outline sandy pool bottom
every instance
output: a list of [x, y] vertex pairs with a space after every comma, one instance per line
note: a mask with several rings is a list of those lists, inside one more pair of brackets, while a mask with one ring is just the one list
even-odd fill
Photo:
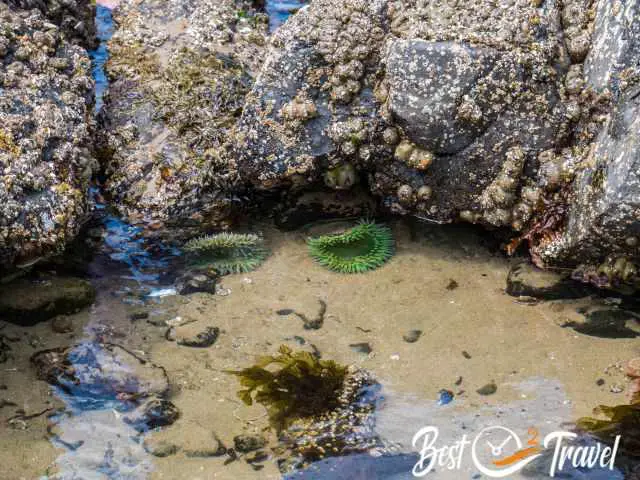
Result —
[[[2, 332], [24, 338], [13, 346], [13, 358], [0, 367], [0, 398], [19, 406], [0, 408], [0, 479], [38, 478], [48, 470], [64, 472], [69, 464], [96, 461], [105, 451], [108, 436], [87, 432], [85, 446], [72, 453], [53, 445], [48, 438], [46, 416], [34, 418], [22, 430], [6, 423], [18, 407], [30, 413], [61, 405], [44, 382], [37, 381], [27, 359], [34, 351], [72, 343], [100, 331], [114, 342], [127, 345], [166, 369], [173, 388], [173, 401], [183, 416], [173, 425], [153, 435], [180, 446], [233, 445], [233, 437], [242, 433], [265, 433], [275, 447], [275, 439], [266, 430], [268, 422], [261, 405], [247, 407], [237, 399], [238, 379], [224, 372], [251, 366], [257, 356], [275, 353], [281, 344], [303, 349], [316, 348], [324, 358], [367, 368], [382, 382], [386, 399], [379, 411], [378, 432], [399, 450], [410, 451], [413, 434], [423, 425], [439, 426], [443, 442], [455, 441], [460, 435], [499, 423], [523, 434], [533, 426], [543, 435], [581, 416], [590, 414], [596, 405], [625, 403], [624, 393], [613, 393], [625, 378], [616, 366], [640, 354], [638, 340], [593, 338], [559, 326], [563, 321], [583, 319], [576, 309], [594, 300], [558, 301], [526, 305], [503, 293], [511, 261], [488, 250], [474, 232], [424, 227], [417, 230], [399, 222], [394, 226], [398, 254], [383, 268], [365, 275], [347, 276], [327, 272], [308, 257], [304, 232], [285, 233], [263, 229], [273, 255], [254, 273], [226, 276], [220, 282], [229, 295], [194, 294], [188, 297], [166, 297], [147, 307], [153, 315], [177, 316], [194, 322], [180, 328], [180, 335], [196, 334], [213, 325], [223, 331], [215, 345], [207, 349], [187, 348], [165, 339], [166, 328], [129, 320], [130, 307], [113, 294], [119, 279], [101, 279], [97, 305], [74, 316], [75, 334], [54, 334], [47, 323], [26, 329], [7, 324]], [[162, 459], [146, 455], [116, 429], [113, 437], [129, 448], [131, 457], [142, 457], [136, 478], [189, 479], [281, 478], [274, 462], [267, 461], [258, 473], [243, 461], [224, 465], [222, 458], [191, 458], [180, 452]], [[293, 310], [313, 319], [318, 313], [321, 299], [327, 306], [322, 329], [306, 331], [299, 317], [281, 311]], [[87, 416], [81, 427], [101, 431], [111, 420]], [[452, 404], [437, 405], [438, 391], [445, 388], [457, 394]], [[471, 478], [472, 466], [449, 477], [444, 471], [431, 478]], [[498, 390], [490, 396], [479, 395], [476, 390], [494, 381]], [[417, 342], [408, 344], [402, 337], [412, 330], [423, 331]], [[372, 352], [362, 354], [352, 345], [368, 343]], [[110, 478], [98, 472], [93, 478]]]

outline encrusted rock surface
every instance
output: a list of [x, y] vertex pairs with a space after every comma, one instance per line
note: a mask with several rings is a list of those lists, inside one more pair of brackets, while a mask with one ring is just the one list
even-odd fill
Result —
[[638, 1], [578, 0], [484, 0], [479, 2], [395, 0], [315, 0], [274, 34], [263, 69], [244, 107], [236, 150], [241, 175], [259, 189], [326, 187], [346, 191], [358, 183], [366, 185], [394, 213], [409, 214], [441, 223], [459, 220], [515, 230], [513, 248], [526, 240], [538, 265], [559, 264], [573, 267], [580, 261], [601, 262], [611, 253], [638, 259], [639, 211], [638, 207], [637, 84], [640, 47]]
[[537, 154], [564, 138], [569, 120], [560, 93], [560, 80], [570, 62], [562, 41], [559, 7], [552, 0], [537, 8], [528, 1], [501, 2], [501, 9], [490, 9], [485, 3], [336, 0], [322, 0], [312, 3], [275, 34], [267, 61], [246, 105], [242, 120], [242, 141], [237, 151], [243, 174], [260, 187], [321, 183], [332, 169], [349, 165], [394, 212], [415, 214], [447, 222], [462, 214], [495, 226], [511, 225], [518, 187], [523, 183], [523, 169], [535, 167]]
[[38, 9], [50, 21], [58, 26], [67, 39], [75, 43], [79, 43], [88, 48], [95, 46], [96, 42], [95, 34], [96, 34], [94, 18], [95, 18], [96, 6], [95, 2], [88, 0], [7, 0], [9, 6], [17, 9], [26, 10]]
[[567, 213], [563, 226], [549, 238], [534, 247], [534, 253], [543, 263], [594, 263], [596, 268], [582, 267], [586, 279], [598, 285], [614, 284], [618, 281], [639, 283], [638, 270], [640, 263], [640, 81], [640, 1], [596, 1], [593, 43], [584, 63], [584, 87], [606, 99], [609, 108], [598, 113], [600, 128], [583, 154], [567, 196]]
[[78, 232], [86, 213], [88, 182], [97, 165], [90, 152], [91, 144], [93, 89], [90, 60], [85, 49], [71, 43], [65, 31], [43, 16], [39, 10], [22, 10], [0, 3], [0, 265], [29, 264], [44, 256], [60, 251]]
[[116, 205], [132, 221], [157, 221], [194, 230], [226, 226], [238, 201], [234, 194], [241, 190], [234, 161], [227, 153], [231, 130], [242, 109], [245, 95], [251, 87], [252, 75], [262, 58], [261, 52], [267, 30], [267, 18], [251, 9], [251, 2], [238, 0], [210, 0], [202, 2], [175, 0], [146, 0], [139, 2], [125, 1], [115, 10], [116, 31], [109, 45], [110, 57], [106, 71], [112, 82], [105, 104], [103, 151], [108, 167], [109, 181], [106, 186]]

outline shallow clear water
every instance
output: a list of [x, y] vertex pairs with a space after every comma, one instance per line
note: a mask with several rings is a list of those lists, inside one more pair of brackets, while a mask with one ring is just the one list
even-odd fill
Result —
[[[333, 227], [321, 224], [299, 232], [281, 233], [265, 223], [260, 225], [272, 254], [262, 267], [253, 272], [222, 277], [219, 294], [175, 295], [174, 281], [183, 268], [180, 250], [145, 239], [142, 228], [126, 223], [105, 205], [97, 189], [92, 191], [96, 212], [94, 223], [102, 238], [88, 271], [98, 294], [94, 306], [71, 317], [75, 328], [70, 334], [53, 334], [47, 322], [28, 329], [5, 324], [2, 332], [19, 339], [12, 362], [4, 364], [1, 395], [30, 413], [47, 409], [53, 415], [33, 417], [21, 428], [0, 426], [0, 478], [115, 479], [303, 478], [308, 479], [409, 479], [417, 459], [411, 438], [422, 425], [438, 427], [442, 445], [497, 425], [509, 427], [524, 439], [533, 425], [543, 434], [562, 428], [597, 405], [624, 403], [622, 395], [609, 388], [625, 380], [617, 366], [639, 352], [634, 338], [595, 338], [558, 325], [564, 321], [581, 321], [584, 309], [602, 300], [588, 299], [524, 304], [506, 295], [503, 290], [511, 262], [486, 244], [483, 234], [464, 227], [441, 228], [408, 221], [391, 222], [397, 246], [396, 256], [385, 267], [365, 275], [343, 276], [325, 270], [309, 259], [305, 238]], [[257, 356], [272, 355], [281, 344], [372, 371], [382, 387], [372, 433], [380, 438], [378, 446], [364, 453], [323, 459], [304, 472], [282, 476], [276, 464], [284, 445], [269, 428], [263, 406], [244, 406], [237, 398], [238, 381], [227, 372], [251, 366]], [[158, 395], [171, 401], [180, 412], [179, 420], [167, 427], [142, 426], [135, 415], [142, 407], [135, 393], [141, 380], [162, 383], [165, 373], [171, 389]], [[69, 348], [66, 367], [72, 373], [53, 387], [36, 380], [30, 357], [37, 351]], [[108, 82], [103, 67], [108, 53], [105, 46], [113, 27], [109, 10], [98, 6], [98, 24], [102, 44], [92, 55], [97, 86], [97, 111]], [[267, 459], [252, 467], [247, 455], [235, 456], [228, 451], [239, 434], [263, 434], [267, 439]], [[210, 328], [220, 328], [220, 338], [211, 348], [192, 348], [167, 339], [172, 328], [178, 337], [191, 338]], [[425, 478], [451, 480], [483, 478], [467, 456], [458, 470], [437, 469]], [[618, 471], [566, 469], [564, 478], [592, 480], [623, 480]], [[303, 2], [266, 2], [275, 29]], [[508, 478], [548, 478], [546, 464], [540, 463]], [[320, 330], [305, 329], [300, 317], [315, 318], [321, 310], [324, 323]], [[499, 389], [490, 396], [475, 391], [493, 381]], [[176, 452], [160, 456], [159, 447], [175, 446]], [[404, 337], [415, 330], [422, 334], [410, 343]]]

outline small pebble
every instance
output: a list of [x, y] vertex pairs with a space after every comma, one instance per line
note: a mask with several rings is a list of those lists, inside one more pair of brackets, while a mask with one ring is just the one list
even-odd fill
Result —
[[414, 343], [418, 341], [421, 336], [423, 332], [420, 330], [411, 330], [403, 336], [403, 340], [408, 343]]
[[619, 384], [614, 384], [610, 386], [610, 392], [613, 393], [621, 393], [624, 391], [625, 387]]
[[459, 286], [458, 282], [452, 279], [450, 279], [449, 282], [446, 287], [447, 290], [454, 290], [458, 288]]
[[442, 389], [439, 393], [439, 397], [438, 404], [440, 405], [444, 405], [448, 404], [452, 402], [454, 398], [454, 394], [451, 390]]
[[484, 396], [492, 395], [492, 394], [496, 393], [497, 389], [497, 387], [496, 383], [492, 381], [493, 382], [491, 382], [476, 390], [477, 393]]
[[134, 312], [129, 315], [130, 320], [133, 321], [143, 320], [149, 318], [149, 313], [145, 311], [137, 311], [139, 312]]
[[216, 296], [217, 295], [222, 296], [226, 296], [231, 295], [232, 291], [230, 288], [226, 288], [220, 285], [216, 284], [215, 289]]
[[62, 315], [52, 318], [51, 325], [52, 330], [56, 333], [69, 333], [73, 331], [73, 323], [70, 317]]
[[462, 354], [466, 359], [470, 359], [472, 358], [470, 354], [465, 350], [464, 351], [463, 349]]
[[605, 380], [601, 378], [596, 381], [596, 385], [601, 386], [603, 386], [605, 384]]
[[169, 341], [175, 341], [176, 339], [176, 331], [175, 327], [169, 327], [165, 334], [165, 339]]

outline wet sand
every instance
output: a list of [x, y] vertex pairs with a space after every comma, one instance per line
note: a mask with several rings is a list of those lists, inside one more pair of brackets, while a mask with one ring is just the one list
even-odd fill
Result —
[[[270, 449], [277, 446], [261, 405], [246, 407], [237, 398], [238, 380], [224, 371], [250, 367], [258, 355], [273, 354], [281, 344], [308, 349], [312, 343], [324, 358], [361, 366], [372, 372], [382, 384], [386, 398], [379, 411], [378, 433], [401, 451], [410, 451], [412, 435], [423, 425], [440, 425], [445, 441], [455, 441], [463, 426], [472, 430], [498, 423], [523, 433], [534, 423], [543, 435], [591, 412], [596, 405], [625, 403], [624, 393], [611, 393], [610, 386], [625, 383], [623, 374], [610, 366], [640, 355], [640, 347], [636, 339], [604, 339], [580, 334], [558, 325], [568, 319], [578, 321], [583, 317], [576, 309], [594, 300], [556, 301], [525, 306], [503, 292], [511, 261], [488, 251], [474, 231], [426, 227], [414, 235], [402, 221], [394, 225], [398, 253], [385, 267], [364, 275], [346, 276], [330, 272], [315, 264], [306, 253], [305, 232], [282, 233], [266, 227], [264, 233], [273, 255], [254, 273], [225, 276], [220, 282], [230, 295], [194, 294], [188, 297], [165, 297], [148, 306], [128, 305], [114, 292], [122, 289], [122, 279], [107, 276], [97, 281], [100, 295], [91, 310], [73, 316], [76, 334], [54, 334], [48, 322], [27, 329], [6, 324], [2, 333], [22, 340], [12, 343], [13, 358], [0, 366], [0, 384], [7, 385], [0, 398], [17, 404], [0, 409], [0, 478], [37, 478], [49, 469], [64, 471], [70, 454], [48, 440], [46, 416], [26, 421], [26, 430], [13, 428], [6, 422], [20, 407], [30, 414], [61, 405], [45, 383], [37, 380], [28, 359], [34, 351], [65, 345], [100, 334], [102, 338], [127, 346], [167, 370], [173, 393], [171, 399], [183, 416], [172, 426], [147, 436], [147, 442], [162, 440], [181, 446], [182, 451], [165, 458], [155, 458], [130, 445], [141, 475], [132, 478], [194, 479], [225, 478], [280, 478], [276, 464], [268, 460], [259, 473], [241, 460], [225, 466], [223, 457], [189, 458], [184, 452], [204, 447], [214, 451], [218, 440], [230, 447], [236, 434], [263, 433], [270, 439]], [[178, 336], [191, 336], [213, 325], [222, 331], [217, 343], [208, 349], [187, 348], [165, 339], [166, 327], [156, 327], [143, 320], [131, 322], [129, 314], [143, 307], [151, 313], [150, 320], [179, 317], [195, 321], [177, 329]], [[319, 312], [319, 299], [328, 305], [322, 329], [306, 331], [297, 315], [278, 315], [277, 311], [289, 308], [312, 318]], [[87, 436], [86, 444], [73, 454], [72, 464], [103, 455], [105, 446]], [[449, 389], [458, 394], [449, 406], [436, 405], [440, 389]], [[494, 380], [498, 391], [490, 396], [479, 395], [475, 390]], [[402, 339], [409, 330], [423, 330], [423, 336], [413, 344]], [[368, 341], [373, 351], [369, 354], [357, 353], [350, 345]], [[458, 288], [447, 289], [451, 279], [457, 282]], [[143, 472], [148, 464], [152, 465], [148, 478]], [[602, 377], [604, 385], [595, 384]]]

